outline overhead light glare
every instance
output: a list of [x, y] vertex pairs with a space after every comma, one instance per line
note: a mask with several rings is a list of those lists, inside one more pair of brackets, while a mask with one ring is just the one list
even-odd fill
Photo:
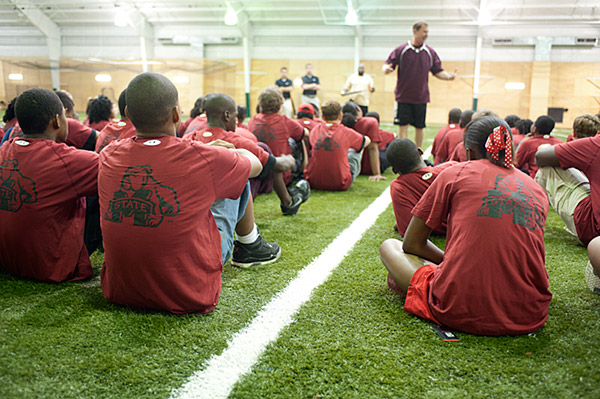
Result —
[[9, 74], [9, 80], [23, 80], [23, 75], [19, 73], [11, 73], [13, 74]]
[[95, 80], [99, 82], [110, 82], [112, 79], [111, 75], [105, 74], [98, 74], [95, 76]]
[[238, 18], [236, 13], [234, 9], [229, 5], [228, 4], [226, 13], [224, 19], [224, 23], [229, 26], [232, 26], [237, 24], [238, 22]]
[[358, 24], [358, 16], [352, 5], [351, 1], [349, 0], [347, 4], [348, 11], [345, 17], [345, 23], [346, 25], [355, 26]]
[[116, 8], [116, 13], [114, 19], [114, 25], [118, 27], [125, 27], [129, 25], [130, 20], [129, 18], [129, 14], [121, 8]]
[[506, 82], [505, 85], [505, 89], [508, 90], [524, 90], [525, 88], [525, 83], [521, 82]]

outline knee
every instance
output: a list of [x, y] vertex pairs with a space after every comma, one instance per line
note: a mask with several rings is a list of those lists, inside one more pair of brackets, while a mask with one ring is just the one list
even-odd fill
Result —
[[398, 252], [403, 253], [402, 246], [402, 242], [396, 239], [390, 238], [392, 239], [388, 239], [381, 244], [379, 248], [379, 253], [382, 260], [387, 259], [395, 253], [396, 255]]

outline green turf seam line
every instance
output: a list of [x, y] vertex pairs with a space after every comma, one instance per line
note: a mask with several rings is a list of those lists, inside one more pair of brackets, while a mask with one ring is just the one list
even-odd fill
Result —
[[310, 299], [312, 291], [326, 281], [332, 272], [343, 260], [365, 233], [375, 222], [380, 214], [384, 212], [391, 202], [389, 187], [361, 213], [348, 228], [341, 232], [327, 248], [312, 262], [299, 272], [298, 276], [282, 291], [277, 294], [256, 316], [249, 325], [234, 335], [221, 355], [214, 355], [207, 362], [204, 368], [192, 375], [186, 384], [172, 393], [171, 398], [177, 399], [206, 398], [227, 398], [239, 378], [250, 371], [268, 344], [276, 340], [281, 330], [293, 322], [293, 317], [300, 307]]

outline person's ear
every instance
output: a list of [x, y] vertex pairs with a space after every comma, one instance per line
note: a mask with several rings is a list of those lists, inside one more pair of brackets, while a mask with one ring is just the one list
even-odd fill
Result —
[[125, 116], [126, 114], [127, 119], [131, 120], [131, 118], [128, 111], [128, 107], [126, 106], [124, 110], [125, 112]]
[[178, 106], [175, 106], [172, 110], [172, 121], [174, 124], [178, 124], [181, 120], [181, 116], [180, 111]]
[[61, 128], [60, 115], [56, 114], [52, 117], [51, 121], [52, 127], [54, 130], [58, 130]]
[[417, 149], [421, 157], [423, 155], [423, 151], [421, 147], [418, 147]]
[[573, 128], [572, 135], [573, 139], [577, 139], [578, 138], [575, 130]]
[[471, 159], [471, 151], [470, 149], [465, 147], [466, 157], [467, 161], [470, 161]]

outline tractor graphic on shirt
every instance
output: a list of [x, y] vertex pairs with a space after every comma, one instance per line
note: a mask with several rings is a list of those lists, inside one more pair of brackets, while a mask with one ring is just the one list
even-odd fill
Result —
[[323, 149], [323, 150], [328, 152], [332, 152], [341, 147], [339, 144], [331, 134], [327, 132], [321, 132], [315, 144], [315, 150]]
[[104, 215], [105, 220], [122, 224], [124, 218], [132, 217], [134, 226], [151, 227], [158, 227], [165, 217], [171, 217], [180, 213], [180, 206], [175, 190], [158, 182], [152, 175], [152, 169], [150, 165], [140, 165], [127, 168], [121, 182], [120, 189], [114, 193], [113, 199], [109, 201], [108, 208]]
[[253, 132], [259, 141], [265, 143], [269, 143], [275, 139], [275, 134], [272, 129], [268, 126], [266, 122], [261, 121], [257, 121]]
[[543, 228], [543, 217], [542, 213], [544, 208], [538, 198], [527, 188], [522, 180], [518, 177], [499, 174], [495, 180], [494, 188], [488, 191], [488, 195], [482, 199], [482, 205], [477, 211], [477, 216], [491, 217], [500, 219], [506, 214], [512, 214], [513, 223], [526, 227], [530, 230], [534, 230], [538, 227]]
[[18, 212], [24, 204], [31, 204], [37, 202], [37, 192], [35, 186], [35, 181], [22, 175], [18, 168], [18, 159], [9, 159], [0, 164], [0, 210], [12, 212]]

